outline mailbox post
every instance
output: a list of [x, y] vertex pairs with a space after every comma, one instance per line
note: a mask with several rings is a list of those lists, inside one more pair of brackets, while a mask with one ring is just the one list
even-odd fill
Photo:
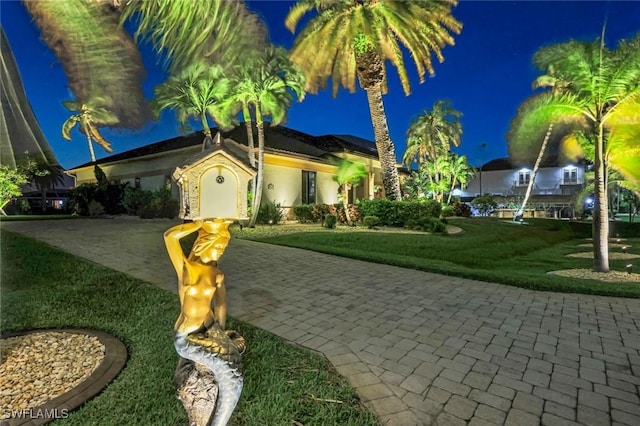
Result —
[[[180, 358], [174, 377], [179, 397], [188, 413], [190, 425], [208, 425], [221, 426], [227, 424], [240, 396], [243, 383], [241, 367], [241, 355], [245, 348], [244, 339], [232, 330], [225, 330], [227, 308], [224, 275], [218, 267], [218, 262], [230, 240], [229, 225], [235, 221], [247, 221], [247, 187], [256, 172], [242, 157], [226, 147], [218, 133], [214, 144], [180, 167], [173, 174], [180, 191], [180, 218], [191, 221], [168, 229], [164, 235], [166, 247], [178, 278], [178, 289], [181, 305], [181, 313], [174, 327], [174, 346]], [[192, 233], [198, 233], [189, 255], [185, 257], [179, 240]]]

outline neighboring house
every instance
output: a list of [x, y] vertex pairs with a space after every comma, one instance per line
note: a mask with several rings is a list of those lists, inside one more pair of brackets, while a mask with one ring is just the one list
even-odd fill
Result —
[[[530, 207], [540, 211], [546, 211], [546, 216], [555, 217], [573, 217], [575, 213], [575, 197], [584, 187], [584, 177], [585, 165], [581, 163], [560, 163], [557, 158], [550, 157], [542, 161], [541, 165], [535, 177], [531, 197], [528, 203]], [[531, 178], [532, 166], [516, 165], [507, 158], [493, 159], [480, 167], [474, 178], [464, 190], [460, 191], [460, 197], [462, 201], [470, 201], [481, 194], [490, 194], [496, 196], [499, 203], [505, 206], [518, 206], [524, 196]]]
[[[381, 169], [374, 143], [357, 137], [346, 135], [313, 136], [282, 126], [270, 126], [265, 122], [265, 157], [263, 202], [274, 201], [286, 208], [303, 204], [333, 204], [338, 202], [338, 185], [333, 179], [340, 158], [363, 163], [369, 172], [369, 177], [349, 191], [349, 201], [383, 196], [378, 188], [382, 187]], [[181, 166], [202, 151], [203, 133], [197, 132], [186, 136], [174, 138], [103, 158], [97, 162], [111, 182], [128, 183], [132, 186], [153, 191], [170, 181], [175, 198], [179, 198], [177, 188], [171, 177], [176, 167]], [[248, 154], [246, 127], [243, 123], [230, 131], [222, 133], [226, 144]], [[66, 171], [75, 177], [77, 185], [95, 181], [92, 163], [87, 163]], [[254, 126], [254, 136], [258, 132]]]

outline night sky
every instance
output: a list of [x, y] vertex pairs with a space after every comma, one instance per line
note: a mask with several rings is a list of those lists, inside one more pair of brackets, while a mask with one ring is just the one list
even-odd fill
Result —
[[[614, 48], [620, 38], [630, 38], [640, 31], [640, 1], [462, 1], [453, 11], [454, 16], [465, 25], [460, 36], [456, 36], [456, 45], [444, 48], [445, 63], [439, 64], [434, 59], [436, 75], [419, 84], [415, 68], [407, 54], [405, 60], [412, 83], [412, 93], [408, 97], [404, 95], [394, 68], [388, 65], [389, 93], [384, 99], [392, 139], [399, 159], [404, 151], [407, 130], [411, 119], [440, 99], [450, 99], [455, 109], [461, 110], [464, 133], [459, 152], [468, 155], [470, 163], [476, 165], [494, 158], [506, 156], [507, 148], [504, 136], [519, 104], [532, 93], [530, 84], [538, 74], [531, 64], [532, 55], [542, 46], [574, 39], [591, 41], [600, 35], [603, 23], [607, 17], [606, 43]], [[72, 142], [63, 140], [59, 130], [69, 114], [60, 102], [74, 98], [67, 85], [67, 79], [55, 56], [39, 38], [39, 33], [20, 1], [1, 1], [0, 18], [17, 60], [27, 94], [44, 133], [62, 166], [68, 168], [91, 161], [84, 136], [74, 130]], [[335, 100], [329, 91], [307, 96], [303, 102], [292, 104], [286, 126], [315, 135], [330, 134], [349, 134], [373, 140], [373, 134], [365, 92], [360, 90], [352, 95], [343, 89]], [[103, 134], [113, 144], [114, 154], [179, 135], [175, 114], [165, 110], [159, 122], [151, 122], [137, 132], [104, 130]], [[273, 42], [289, 48], [295, 38], [284, 26], [284, 19], [292, 2], [287, 1], [248, 1], [249, 8], [260, 14], [268, 25]], [[161, 64], [149, 48], [143, 48], [143, 58], [148, 76], [144, 86], [146, 97], [151, 98], [154, 86], [162, 82]], [[96, 146], [96, 154], [99, 158], [109, 155]]]

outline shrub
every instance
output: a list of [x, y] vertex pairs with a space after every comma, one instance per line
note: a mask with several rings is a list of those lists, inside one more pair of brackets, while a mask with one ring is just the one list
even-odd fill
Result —
[[270, 201], [261, 205], [257, 217], [257, 222], [263, 224], [278, 224], [282, 220], [284, 216], [284, 212], [280, 204], [274, 201]]
[[442, 206], [441, 216], [444, 217], [450, 217], [454, 216], [454, 210], [453, 206], [446, 205], [448, 206]]
[[312, 216], [313, 214], [313, 221], [323, 223], [325, 218], [330, 212], [330, 206], [326, 204], [318, 204], [313, 207]]
[[430, 217], [425, 216], [420, 218], [413, 218], [407, 221], [405, 227], [412, 230], [418, 231], [438, 233], [442, 233], [446, 231], [446, 227], [445, 223], [441, 220], [436, 218]]
[[330, 214], [326, 216], [324, 221], [323, 224], [324, 227], [329, 229], [333, 229], [337, 226], [336, 225], [338, 219], [337, 216], [333, 214]]
[[371, 229], [380, 224], [380, 219], [376, 216], [367, 216], [363, 218], [363, 222], [366, 227], [370, 229]]
[[471, 205], [477, 210], [480, 215], [484, 216], [488, 216], [497, 207], [497, 203], [495, 199], [492, 195], [486, 194], [487, 195], [480, 196], [471, 201]]
[[453, 206], [454, 216], [461, 217], [470, 217], [471, 215], [471, 208], [466, 204], [458, 202], [455, 202]]
[[91, 217], [95, 217], [104, 214], [104, 209], [103, 205], [99, 202], [95, 200], [91, 200], [88, 205], [88, 215]]
[[383, 199], [376, 199], [372, 200], [362, 200], [359, 205], [361, 216], [377, 216], [380, 220], [380, 225], [393, 226], [405, 226], [409, 220], [415, 221], [425, 217], [439, 217], [441, 212], [441, 206], [436, 200], [402, 201], [394, 201]]
[[315, 222], [318, 220], [314, 216], [314, 210], [315, 206], [310, 204], [305, 205], [295, 206], [294, 205], [293, 210], [294, 216], [300, 223]]
[[125, 191], [127, 184], [105, 184], [104, 181], [101, 185], [94, 183], [85, 183], [73, 189], [69, 196], [69, 200], [77, 214], [85, 216], [90, 215], [89, 206], [93, 200], [103, 205], [104, 213], [112, 215], [120, 214], [126, 211], [123, 204]]
[[74, 188], [69, 195], [69, 200], [74, 212], [82, 216], [89, 216], [89, 205], [92, 200], [95, 200], [95, 194], [98, 189], [98, 185], [94, 183], [85, 183]]

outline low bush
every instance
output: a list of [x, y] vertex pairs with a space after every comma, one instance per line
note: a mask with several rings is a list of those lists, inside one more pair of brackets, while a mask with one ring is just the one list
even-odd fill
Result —
[[453, 208], [454, 216], [461, 217], [471, 217], [471, 209], [469, 205], [463, 203], [458, 202], [454, 203]]
[[293, 209], [294, 217], [301, 223], [314, 222], [318, 221], [317, 220], [314, 215], [315, 205], [308, 204], [306, 205], [294, 206]]
[[261, 205], [257, 217], [257, 222], [263, 224], [277, 224], [281, 222], [284, 217], [284, 211], [279, 203], [274, 202], [276, 201], [270, 201]]
[[455, 213], [454, 212], [453, 206], [447, 205], [442, 207], [441, 216], [444, 217], [450, 217], [454, 216]]
[[487, 216], [491, 214], [495, 210], [497, 206], [497, 202], [492, 195], [487, 194], [482, 196], [477, 197], [471, 201], [471, 205], [478, 211], [479, 215], [483, 216]]
[[416, 231], [429, 232], [438, 233], [442, 233], [446, 231], [446, 227], [445, 223], [441, 220], [436, 218], [430, 217], [424, 217], [408, 220], [404, 227]]
[[338, 219], [337, 216], [333, 214], [330, 214], [325, 217], [323, 224], [324, 227], [329, 229], [333, 229], [337, 226], [336, 225]]
[[380, 219], [376, 216], [367, 216], [363, 218], [363, 223], [367, 228], [371, 229], [380, 224]]
[[383, 199], [375, 199], [373, 200], [364, 200], [359, 203], [360, 215], [364, 217], [369, 216], [375, 216], [379, 218], [381, 225], [403, 227], [410, 221], [418, 221], [426, 217], [436, 218], [440, 216], [441, 212], [441, 204], [432, 199], [416, 201], [412, 200], [408, 201], [394, 201]]

